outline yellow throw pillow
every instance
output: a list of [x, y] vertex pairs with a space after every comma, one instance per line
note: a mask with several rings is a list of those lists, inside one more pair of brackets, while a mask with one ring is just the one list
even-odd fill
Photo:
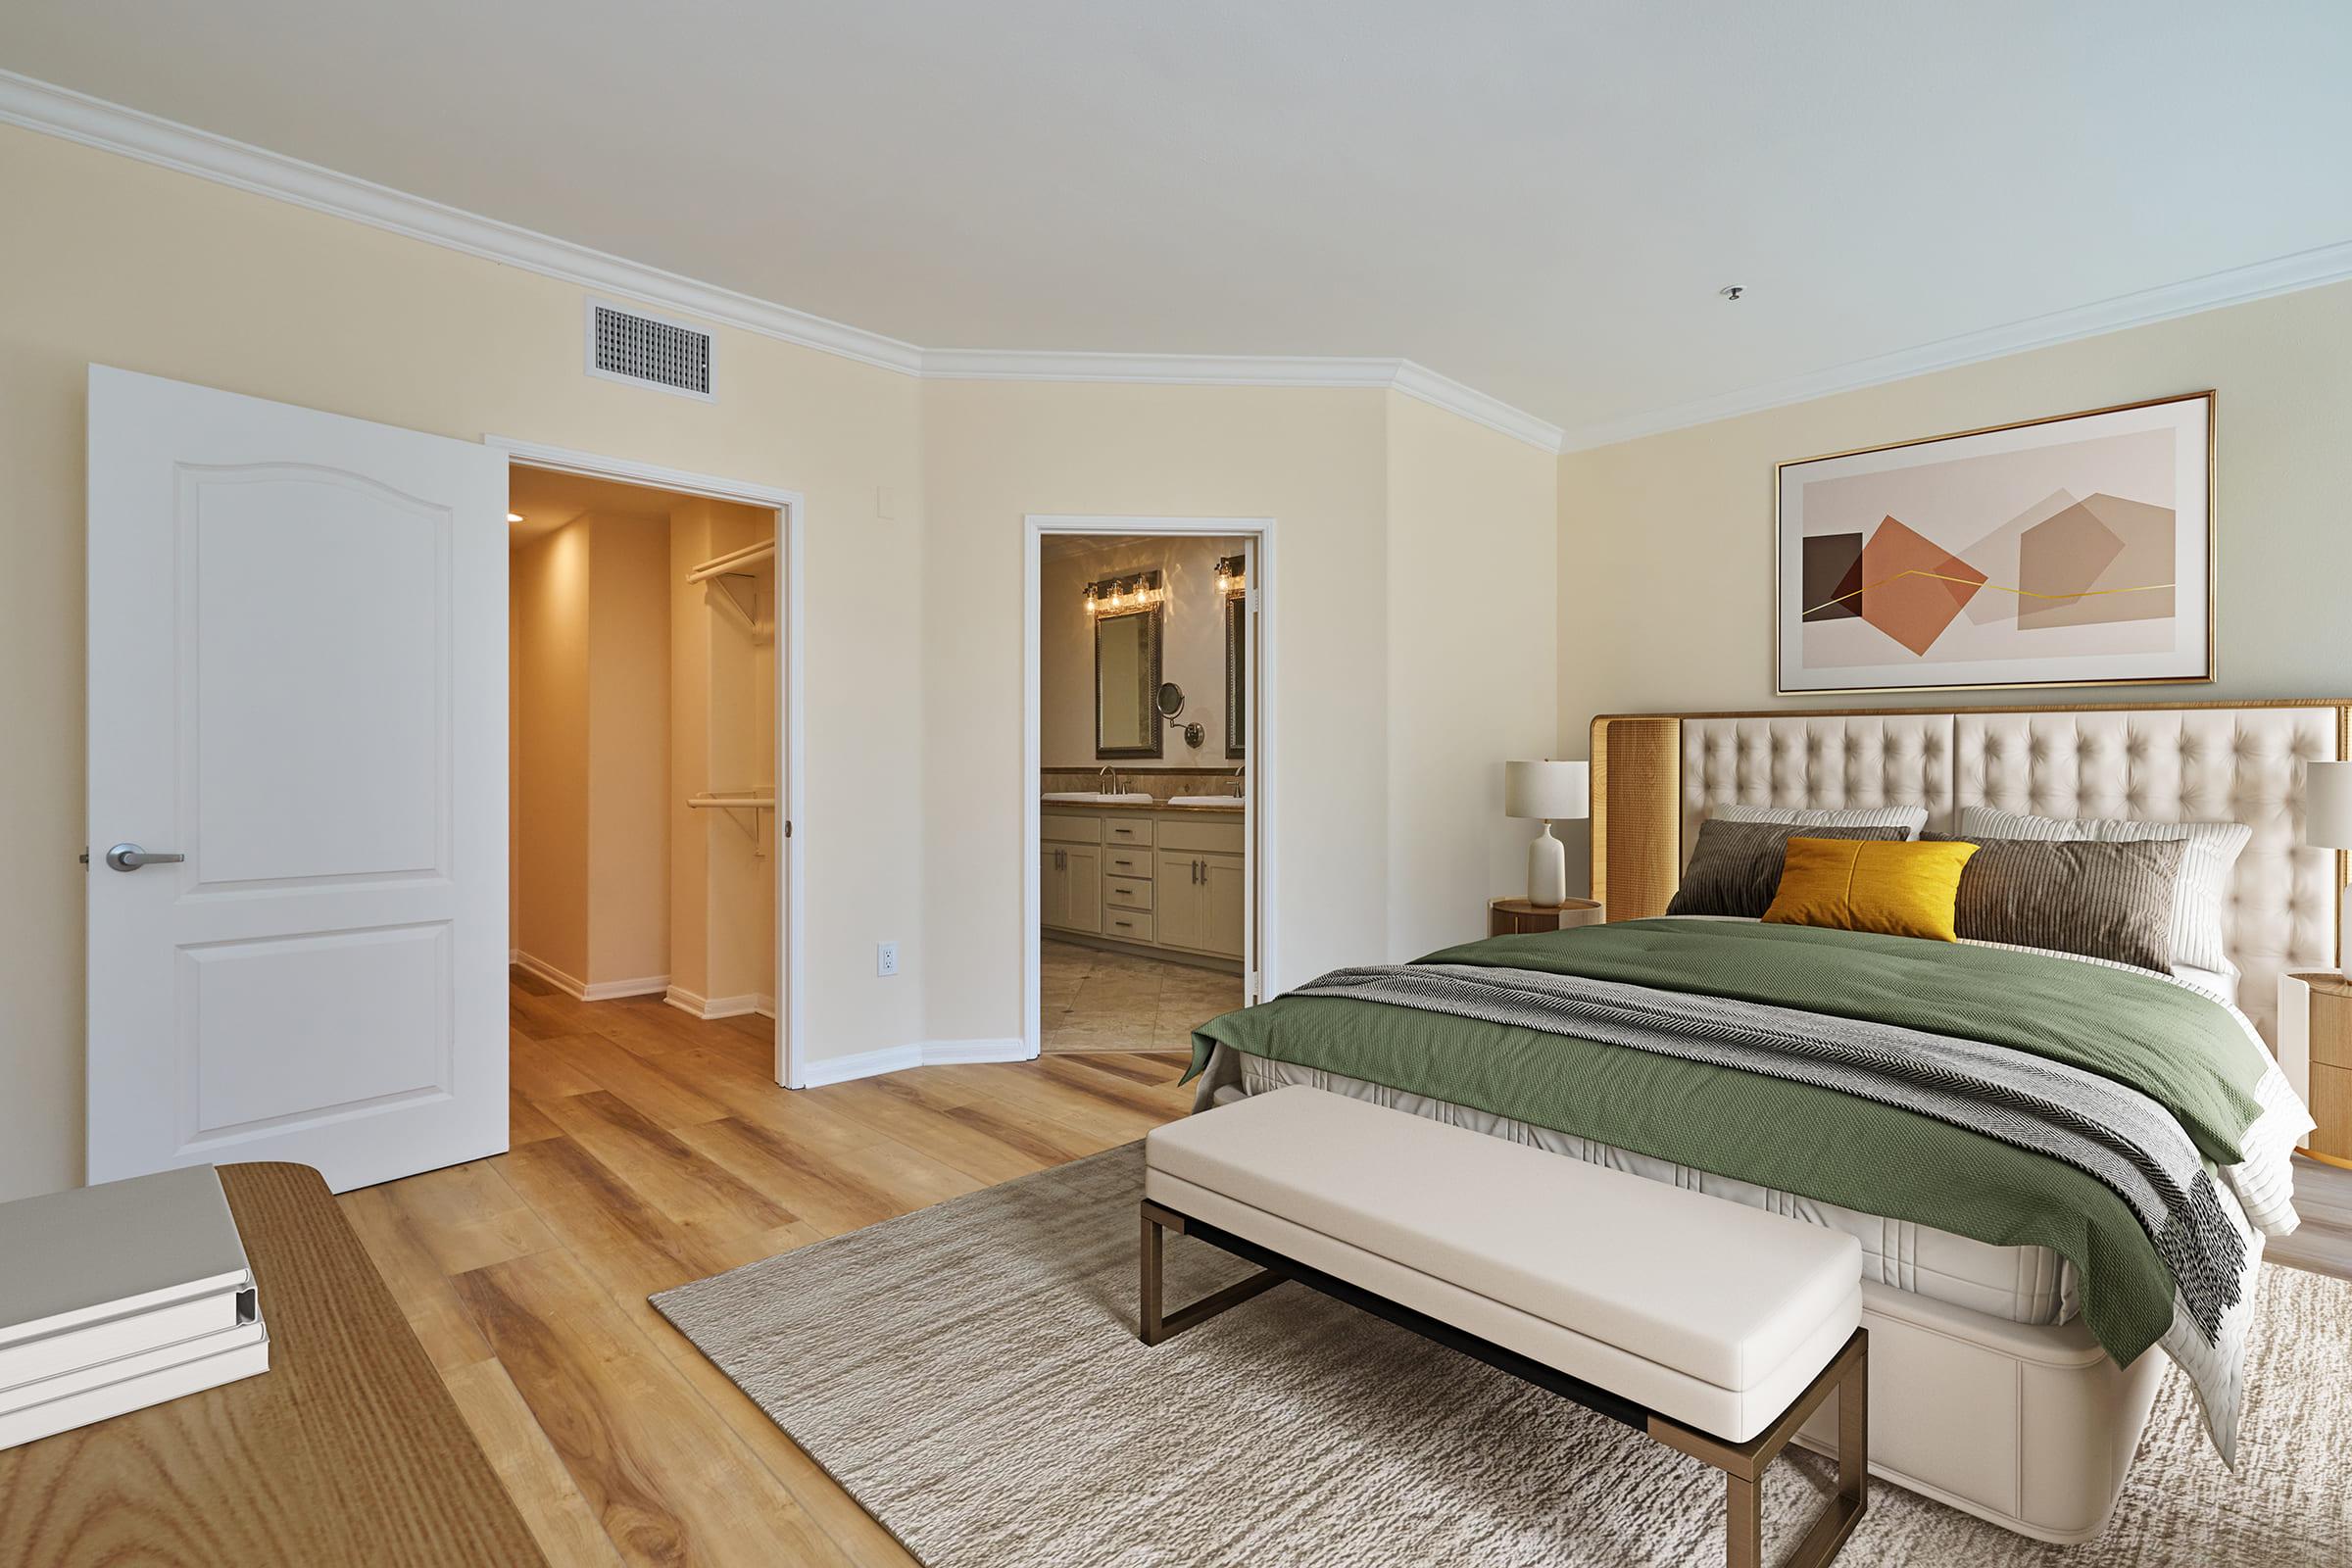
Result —
[[1865, 841], [1790, 838], [1775, 899], [1762, 917], [1763, 921], [1870, 932], [1953, 942], [1956, 900], [1962, 869], [1980, 846], [1963, 842]]

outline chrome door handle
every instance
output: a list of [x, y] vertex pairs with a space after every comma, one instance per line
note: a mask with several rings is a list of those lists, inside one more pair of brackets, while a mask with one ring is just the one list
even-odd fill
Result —
[[123, 842], [113, 846], [105, 855], [105, 862], [116, 871], [128, 872], [150, 864], [184, 862], [184, 855], [172, 853], [149, 853], [134, 843]]

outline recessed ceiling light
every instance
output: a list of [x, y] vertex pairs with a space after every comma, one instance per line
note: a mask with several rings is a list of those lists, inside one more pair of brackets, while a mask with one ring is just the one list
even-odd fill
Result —
[[1735, 302], [1740, 299], [1745, 291], [1742, 285], [1727, 285], [1719, 290], [1719, 294], [1726, 300]]
[[510, 511], [507, 514], [507, 521], [510, 523], [517, 523], [525, 520], [521, 514]]

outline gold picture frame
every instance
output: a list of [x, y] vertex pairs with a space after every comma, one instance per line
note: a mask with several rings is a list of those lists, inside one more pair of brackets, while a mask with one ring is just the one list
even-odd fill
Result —
[[[1788, 460], [1774, 468], [1774, 692], [1786, 696], [2212, 683], [2216, 676], [2216, 391], [2209, 389]], [[2139, 613], [2162, 590], [2167, 612]], [[2154, 562], [2170, 557], [2170, 573], [2150, 581]], [[1952, 678], [1902, 678], [1939, 668]]]

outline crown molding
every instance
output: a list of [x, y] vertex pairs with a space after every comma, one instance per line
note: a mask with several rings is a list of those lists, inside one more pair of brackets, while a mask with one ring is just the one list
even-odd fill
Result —
[[1392, 389], [1548, 452], [1560, 451], [1560, 427], [1406, 359], [1295, 356], [1152, 355], [1084, 352], [926, 350], [921, 363], [925, 378], [1044, 381], [1087, 381], [1160, 384]]
[[597, 251], [0, 69], [0, 121], [609, 294], [906, 374], [928, 378], [1393, 389], [1548, 452], [1584, 450], [1837, 394], [2165, 319], [2352, 278], [2352, 242], [2324, 247], [1734, 392], [1564, 429], [1406, 359], [1393, 358], [1187, 355], [931, 349]]
[[0, 121], [609, 294], [906, 374], [929, 378], [1298, 387], [1392, 388], [1550, 452], [1559, 451], [1559, 427], [1405, 360], [1390, 358], [1178, 355], [933, 350], [594, 250], [10, 72], [0, 71]]
[[600, 291], [905, 373], [919, 373], [921, 352], [916, 346], [525, 229], [12, 73], [0, 72], [0, 121]]
[[2204, 275], [1828, 368], [1736, 392], [1565, 429], [1560, 450], [1587, 450], [1842, 393], [2242, 303], [2352, 279], [2352, 242], [2344, 242]]

